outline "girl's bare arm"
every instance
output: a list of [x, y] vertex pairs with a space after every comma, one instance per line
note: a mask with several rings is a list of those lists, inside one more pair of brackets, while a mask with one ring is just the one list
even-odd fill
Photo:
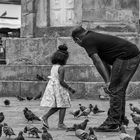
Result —
[[60, 66], [58, 71], [59, 73], [59, 79], [61, 86], [62, 86], [67, 89], [71, 92], [74, 93], [76, 91], [70, 87], [64, 80], [65, 72], [65, 70], [63, 66]]

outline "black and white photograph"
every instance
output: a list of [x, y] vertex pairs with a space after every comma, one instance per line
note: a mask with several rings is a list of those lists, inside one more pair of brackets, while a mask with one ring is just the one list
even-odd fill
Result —
[[140, 140], [140, 66], [140, 0], [0, 0], [0, 140]]

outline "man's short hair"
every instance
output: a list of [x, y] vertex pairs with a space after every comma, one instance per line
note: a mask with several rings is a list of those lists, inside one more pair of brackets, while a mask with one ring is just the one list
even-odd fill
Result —
[[81, 33], [85, 32], [85, 30], [82, 26], [78, 26], [73, 30], [71, 35], [73, 39], [76, 37], [78, 37]]

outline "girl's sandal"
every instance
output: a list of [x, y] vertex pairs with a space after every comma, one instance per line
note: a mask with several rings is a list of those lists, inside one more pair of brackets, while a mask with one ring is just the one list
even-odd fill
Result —
[[46, 123], [44, 119], [41, 117], [40, 118], [43, 124], [43, 126], [49, 129], [48, 123]]

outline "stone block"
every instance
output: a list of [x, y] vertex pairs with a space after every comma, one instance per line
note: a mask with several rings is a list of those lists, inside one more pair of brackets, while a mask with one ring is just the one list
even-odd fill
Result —
[[44, 93], [47, 83], [48, 82], [36, 82], [38, 81], [34, 82], [24, 82], [24, 81], [19, 84], [21, 84], [20, 87], [21, 95], [24, 96], [30, 96], [34, 97], [36, 95], [40, 92], [43, 92]]
[[20, 83], [15, 81], [9, 82], [4, 81], [0, 81], [0, 97], [8, 97], [11, 96], [9, 97], [14, 96], [20, 95]]
[[33, 65], [41, 65], [50, 64], [50, 58], [52, 54], [56, 49], [56, 42], [54, 38], [48, 39], [50, 38], [17, 38], [13, 39], [7, 39], [6, 42], [6, 60], [8, 65], [16, 65], [14, 64], [21, 65], [26, 65], [24, 64]]

